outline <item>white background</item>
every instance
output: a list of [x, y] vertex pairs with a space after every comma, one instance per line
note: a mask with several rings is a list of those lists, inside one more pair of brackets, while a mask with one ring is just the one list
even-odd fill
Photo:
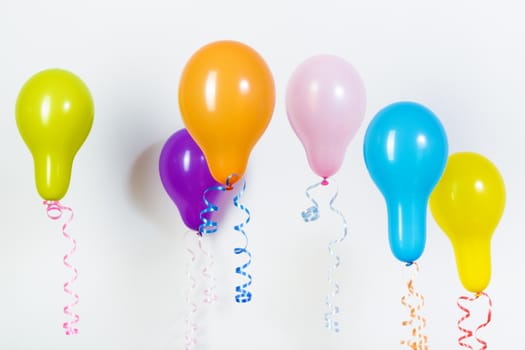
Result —
[[[0, 253], [0, 349], [182, 350], [188, 281], [185, 266], [190, 259], [185, 250], [191, 244], [176, 208], [161, 187], [157, 169], [160, 149], [167, 137], [183, 126], [178, 109], [178, 81], [185, 62], [202, 45], [221, 38], [243, 41], [261, 53], [275, 75], [277, 99], [272, 122], [252, 153], [246, 175], [248, 186], [244, 201], [253, 214], [247, 229], [254, 258], [252, 267], [254, 301], [244, 306], [232, 301], [237, 280], [232, 270], [241, 261], [232, 251], [242, 240], [230, 227], [243, 218], [235, 208], [227, 207], [220, 233], [207, 238], [216, 259], [218, 304], [198, 308], [199, 349], [222, 350], [241, 349], [274, 350], [396, 349], [409, 332], [399, 325], [408, 315], [399, 300], [406, 290], [407, 270], [388, 250], [385, 202], [367, 174], [362, 155], [363, 133], [374, 114], [385, 105], [400, 100], [412, 100], [425, 104], [439, 116], [448, 132], [450, 151], [477, 151], [495, 162], [505, 178], [508, 194], [506, 211], [493, 239], [493, 277], [487, 292], [494, 298], [494, 320], [480, 335], [488, 341], [490, 350], [520, 345], [525, 301], [523, 214], [524, 206], [523, 111], [525, 74], [524, 11], [520, 1], [327, 0], [323, 1], [155, 0], [28, 1], [2, 0], [0, 7]], [[340, 282], [341, 332], [336, 335], [324, 329], [322, 317], [328, 267], [334, 262], [327, 253], [327, 242], [340, 234], [340, 222], [323, 206], [321, 220], [306, 225], [298, 214], [309, 205], [303, 189], [318, 180], [309, 168], [301, 145], [288, 123], [284, 107], [285, 86], [294, 68], [306, 58], [318, 53], [333, 53], [350, 61], [362, 75], [368, 94], [366, 122], [348, 149], [343, 166], [336, 175], [341, 191], [336, 203], [349, 220], [350, 236], [338, 249], [342, 262], [336, 278]], [[79, 293], [80, 334], [73, 338], [64, 336], [62, 306], [70, 300], [60, 289], [70, 274], [60, 260], [69, 246], [60, 233], [60, 224], [47, 218], [34, 184], [32, 159], [15, 126], [14, 107], [19, 88], [32, 74], [49, 67], [67, 68], [82, 77], [94, 96], [96, 111], [93, 129], [75, 160], [70, 188], [62, 203], [74, 207], [76, 216], [70, 232], [78, 239], [79, 249], [73, 260], [81, 274], [73, 289]], [[428, 238], [416, 286], [425, 295], [430, 349], [457, 349], [459, 311], [454, 302], [464, 291], [457, 276], [451, 245], [428, 215]], [[325, 204], [330, 189], [315, 192]]]

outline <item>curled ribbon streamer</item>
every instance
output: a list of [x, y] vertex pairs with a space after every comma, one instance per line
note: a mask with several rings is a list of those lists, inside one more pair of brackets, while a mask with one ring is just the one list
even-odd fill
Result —
[[202, 223], [199, 226], [199, 234], [210, 234], [215, 233], [218, 229], [218, 223], [210, 219], [206, 218], [206, 214], [210, 214], [218, 210], [219, 207], [207, 200], [206, 196], [208, 192], [213, 191], [220, 191], [224, 192], [227, 189], [223, 186], [211, 186], [205, 190], [203, 194], [203, 201], [206, 207], [206, 208], [202, 210], [200, 214], [200, 218]]
[[64, 284], [63, 288], [64, 292], [72, 297], [74, 301], [63, 308], [63, 313], [72, 319], [63, 323], [63, 327], [66, 335], [74, 335], [78, 334], [78, 330], [75, 326], [79, 321], [79, 315], [70, 310], [77, 305], [79, 301], [79, 295], [71, 291], [70, 286], [78, 279], [78, 269], [69, 262], [70, 257], [74, 254], [77, 248], [76, 240], [69, 235], [66, 231], [67, 226], [72, 222], [74, 216], [72, 208], [63, 205], [58, 201], [48, 201], [46, 200], [42, 202], [46, 208], [47, 216], [53, 220], [59, 220], [66, 211], [70, 213], [69, 217], [62, 226], [62, 233], [65, 238], [71, 242], [72, 246], [68, 253], [65, 254], [63, 258], [63, 264], [73, 272], [73, 277]]
[[319, 207], [317, 201], [311, 196], [310, 192], [322, 184], [322, 182], [320, 182], [309, 186], [305, 191], [305, 194], [307, 198], [311, 201], [313, 205], [303, 211], [302, 211], [301, 215], [304, 221], [307, 222], [316, 221], [320, 216], [319, 211]]
[[[247, 249], [248, 245], [248, 237], [243, 228], [249, 223], [251, 217], [249, 209], [244, 205], [239, 203], [239, 200], [243, 194], [246, 188], [246, 182], [243, 178], [243, 184], [241, 190], [234, 196], [233, 201], [234, 206], [238, 208], [246, 214], [247, 218], [242, 222], [234, 226], [234, 229], [243, 235], [245, 242], [244, 247], [234, 248], [234, 254], [238, 255], [241, 254], [245, 254], [248, 258], [247, 262], [240, 266], [236, 267], [235, 272], [248, 280], [248, 281], [240, 285], [236, 286], [235, 290], [236, 292], [235, 301], [238, 303], [243, 303], [250, 302], [252, 298], [252, 293], [246, 289], [252, 284], [252, 277], [246, 270], [252, 262], [252, 253]], [[227, 188], [232, 188], [229, 184], [230, 178], [234, 175], [231, 175], [227, 181]]]
[[463, 342], [472, 336], [473, 332], [470, 330], [462, 326], [462, 323], [469, 318], [471, 314], [469, 309], [461, 304], [462, 300], [472, 301], [477, 299], [478, 296], [471, 298], [467, 296], [460, 296], [457, 301], [457, 305], [465, 314], [458, 320], [457, 324], [458, 328], [463, 335], [458, 338], [458, 344], [462, 347], [467, 348], [473, 350], [473, 348], [470, 344]]
[[328, 247], [329, 254], [333, 257], [335, 261], [333, 266], [329, 270], [328, 282], [330, 287], [332, 288], [332, 292], [327, 295], [325, 304], [326, 304], [328, 311], [324, 314], [326, 328], [339, 333], [339, 322], [333, 318], [339, 313], [339, 308], [333, 301], [339, 292], [340, 288], [338, 284], [335, 281], [334, 277], [336, 269], [340, 266], [340, 257], [336, 254], [334, 249], [335, 245], [340, 244], [348, 235], [348, 227], [346, 219], [340, 210], [334, 207], [334, 203], [338, 195], [338, 187], [329, 202], [330, 209], [342, 219], [343, 232], [342, 235], [338, 238], [329, 242]]
[[[408, 293], [401, 298], [402, 305], [407, 307], [410, 311], [409, 315], [410, 319], [402, 322], [402, 326], [411, 327], [411, 338], [407, 340], [402, 340], [400, 345], [405, 345], [413, 350], [428, 350], [428, 337], [423, 334], [423, 330], [426, 326], [426, 319], [419, 314], [424, 305], [424, 296], [415, 290], [414, 285], [414, 281], [419, 271], [419, 266], [416, 262], [406, 265], [415, 267], [407, 283]], [[410, 299], [415, 299], [418, 303], [413, 304], [407, 300]]]
[[[328, 283], [331, 290], [324, 300], [328, 311], [324, 315], [325, 325], [327, 329], [339, 332], [339, 322], [334, 319], [341, 309], [333, 302], [340, 289], [334, 278], [335, 272], [340, 265], [340, 258], [336, 253], [334, 249], [336, 245], [341, 243], [348, 235], [348, 227], [346, 219], [340, 210], [334, 207], [334, 203], [338, 195], [338, 190], [336, 186], [336, 190], [329, 202], [330, 210], [341, 218], [343, 227], [343, 232], [340, 237], [329, 242], [328, 247], [329, 254], [333, 257], [335, 261], [333, 266], [329, 268], [328, 279]], [[310, 192], [321, 185], [325, 186], [328, 185], [328, 181], [324, 178], [323, 181], [314, 184], [308, 187], [305, 191], [306, 197], [311, 201], [313, 205], [302, 212], [301, 214], [305, 222], [312, 222], [320, 218], [318, 202], [312, 196]]]
[[487, 326], [491, 321], [492, 317], [492, 301], [488, 294], [487, 294], [483, 292], [480, 294], [486, 297], [488, 301], [488, 305], [487, 316], [486, 321], [478, 326], [475, 331], [475, 335], [476, 341], [482, 345], [482, 348], [479, 350], [486, 350], [488, 345], [487, 346], [487, 342], [481, 339], [477, 336], [478, 331], [483, 328]]
[[[189, 308], [187, 316], [185, 321], [186, 325], [185, 340], [185, 350], [192, 350], [196, 344], [196, 340], [197, 326], [194, 320], [195, 315], [198, 309], [197, 304], [193, 301], [193, 297], [196, 286], [196, 280], [193, 276], [192, 271], [195, 264], [196, 259], [196, 255], [191, 248], [187, 247], [186, 249], [190, 256], [190, 261], [187, 265], [187, 276], [190, 282], [190, 286], [187, 293], [186, 298], [187, 303]], [[203, 237], [199, 235], [199, 244]]]
[[215, 277], [211, 273], [212, 269], [214, 265], [214, 258], [210, 251], [203, 248], [202, 240], [202, 236], [199, 236], [198, 244], [201, 252], [207, 257], [207, 262], [205, 266], [202, 270], [202, 275], [205, 280], [208, 280], [207, 286], [204, 290], [204, 297], [203, 302], [210, 304], [213, 304], [218, 298], [215, 292], [216, 285], [216, 281]]
[[[485, 327], [491, 322], [492, 314], [492, 301], [490, 297], [485, 292], [476, 293], [473, 297], [465, 296], [460, 296], [457, 301], [457, 305], [465, 314], [458, 320], [457, 325], [460, 332], [464, 333], [458, 340], [458, 344], [461, 346], [472, 350], [474, 348], [469, 344], [463, 342], [474, 334], [475, 336], [475, 340], [482, 346], [480, 350], [486, 350], [488, 346], [486, 341], [482, 340], [477, 336], [477, 332], [481, 329]], [[488, 307], [487, 318], [485, 322], [481, 324], [476, 328], [474, 332], [462, 326], [462, 323], [468, 319], [471, 315], [469, 308], [461, 304], [461, 301], [473, 302], [479, 299], [481, 296], [485, 296], [488, 301]]]

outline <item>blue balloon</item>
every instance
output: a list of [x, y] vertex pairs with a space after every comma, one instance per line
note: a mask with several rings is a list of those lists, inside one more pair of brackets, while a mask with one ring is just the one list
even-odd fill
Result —
[[446, 133], [441, 123], [434, 113], [424, 106], [413, 102], [399, 102], [387, 106], [377, 113], [369, 125], [364, 139], [364, 159], [371, 177], [385, 198], [388, 214], [388, 226], [390, 247], [395, 257], [405, 263], [413, 263], [422, 255], [426, 240], [426, 217], [428, 198], [443, 173], [448, 158], [448, 145]]

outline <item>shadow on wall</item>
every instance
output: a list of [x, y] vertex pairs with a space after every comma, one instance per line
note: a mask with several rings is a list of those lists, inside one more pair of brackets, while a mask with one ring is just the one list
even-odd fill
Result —
[[172, 232], [175, 230], [186, 230], [179, 216], [177, 208], [165, 192], [161, 182], [158, 169], [159, 157], [164, 141], [159, 141], [146, 148], [135, 160], [130, 170], [128, 180], [128, 192], [133, 204], [141, 214], [164, 231]]

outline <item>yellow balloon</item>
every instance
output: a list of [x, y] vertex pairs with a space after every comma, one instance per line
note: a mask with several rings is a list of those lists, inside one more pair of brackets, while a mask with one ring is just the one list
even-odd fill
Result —
[[431, 212], [436, 221], [450, 239], [454, 249], [459, 277], [465, 289], [475, 293], [482, 292], [489, 285], [491, 274], [491, 238], [499, 222], [504, 210], [506, 197], [504, 181], [497, 168], [487, 159], [479, 154], [468, 152], [460, 152], [450, 156], [443, 175], [431, 196], [429, 203]]
[[20, 91], [16, 104], [16, 120], [19, 131], [24, 141], [32, 154], [34, 162], [36, 186], [41, 197], [47, 200], [59, 200], [65, 195], [69, 186], [72, 164], [75, 155], [85, 140], [90, 131], [93, 122], [94, 108], [92, 97], [86, 85], [75, 75], [70, 72], [59, 69], [50, 69], [39, 72], [28, 80]]

